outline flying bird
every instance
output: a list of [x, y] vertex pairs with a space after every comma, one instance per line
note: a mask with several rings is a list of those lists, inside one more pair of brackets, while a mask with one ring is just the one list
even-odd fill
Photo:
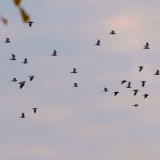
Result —
[[73, 68], [73, 71], [69, 73], [77, 73], [76, 70], [76, 68]]
[[9, 38], [6, 38], [6, 41], [3, 43], [10, 43], [10, 42]]
[[121, 83], [122, 84], [128, 81], [125, 80], [122, 80]]
[[28, 62], [27, 61], [27, 57], [26, 59], [25, 57], [24, 62], [21, 63], [27, 64]]
[[142, 95], [145, 97], [143, 98], [146, 98], [150, 95], [147, 94]]
[[33, 25], [31, 24], [35, 22], [29, 21], [25, 23], [29, 23], [30, 28], [31, 26]]
[[9, 60], [14, 60], [12, 61], [16, 60], [15, 57], [14, 53], [13, 55], [12, 53], [12, 58]]
[[115, 96], [120, 92], [112, 92], [114, 93], [114, 97]]
[[32, 81], [35, 76], [27, 76], [30, 77], [30, 81]]
[[94, 45], [100, 46], [100, 40], [97, 40], [97, 43]]
[[57, 53], [56, 55], [57, 51], [55, 49], [53, 53], [51, 56], [57, 56]]
[[146, 82], [147, 81], [141, 81], [142, 83], [142, 87], [144, 87]]
[[134, 96], [136, 96], [136, 95], [139, 90], [133, 90], [134, 92]]
[[109, 33], [113, 35], [116, 34], [114, 30], [113, 30]]
[[143, 68], [143, 66], [138, 66], [139, 68], [139, 72], [141, 72]]
[[22, 113], [21, 117], [18, 118], [26, 118], [24, 113]]
[[133, 104], [135, 105], [131, 105], [137, 107], [140, 105], [137, 104]]
[[149, 48], [149, 44], [150, 43], [146, 42], [146, 46], [145, 44], [143, 49], [151, 49]]
[[76, 84], [75, 82], [73, 87], [78, 87], [77, 82]]
[[34, 112], [35, 114], [37, 110], [37, 108], [32, 108]]
[[14, 77], [12, 81], [15, 82], [18, 80], [15, 78]]
[[131, 88], [131, 83], [129, 81], [128, 84], [127, 88]]
[[17, 84], [20, 84], [20, 89], [24, 86], [26, 82], [24, 81]]
[[108, 92], [107, 88], [104, 87], [104, 92]]
[[159, 75], [159, 71], [158, 69], [154, 75]]

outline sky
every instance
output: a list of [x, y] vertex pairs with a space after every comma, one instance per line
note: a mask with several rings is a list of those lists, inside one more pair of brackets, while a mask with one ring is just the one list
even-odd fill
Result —
[[[57, 1], [53, 0], [23, 0], [21, 5], [30, 16], [32, 21], [34, 22], [32, 28], [22, 21], [18, 8], [10, 0], [0, 0], [0, 14], [8, 20], [8, 25], [0, 24], [0, 50], [1, 54], [0, 63], [0, 98], [0, 159], [11, 160], [48, 160], [52, 159], [61, 160], [68, 160], [72, 159], [79, 160], [148, 160], [152, 159], [159, 160], [160, 136], [160, 104], [159, 95], [160, 77], [153, 75], [158, 68], [160, 70], [159, 54], [160, 50], [160, 21], [159, 21], [160, 9], [159, 11], [160, 1], [156, 0], [152, 1], [145, 0], [79, 0], [61, 0]], [[20, 90], [18, 83], [10, 82], [14, 77], [19, 81], [26, 81], [25, 86]], [[124, 79], [131, 82], [132, 89], [126, 88], [127, 83], [122, 85], [120, 81]], [[142, 49], [146, 41], [151, 45], [149, 50]], [[10, 61], [11, 53], [16, 55], [16, 61]], [[133, 89], [139, 89], [137, 96], [133, 96]], [[74, 67], [77, 69], [78, 74], [70, 74]], [[30, 82], [29, 79], [29, 75], [35, 75], [34, 81]], [[5, 38], [10, 38], [11, 44], [4, 43]], [[51, 57], [53, 50], [57, 51], [57, 57]], [[146, 80], [146, 86], [142, 89], [141, 81]], [[94, 45], [99, 38], [101, 41], [101, 46]], [[138, 66], [145, 66], [141, 73], [138, 70]], [[23, 63], [24, 58], [28, 58], [28, 64], [24, 65]], [[26, 115], [26, 119], [20, 119], [22, 112]], [[111, 30], [115, 30], [116, 35], [109, 35]], [[37, 113], [34, 115], [32, 108], [38, 108]], [[77, 88], [72, 87], [74, 82], [79, 84]], [[115, 97], [113, 92], [118, 91], [121, 92]], [[144, 99], [142, 95], [149, 94], [148, 98]], [[132, 104], [140, 104], [136, 109]], [[104, 87], [108, 88], [108, 92], [103, 91]]]

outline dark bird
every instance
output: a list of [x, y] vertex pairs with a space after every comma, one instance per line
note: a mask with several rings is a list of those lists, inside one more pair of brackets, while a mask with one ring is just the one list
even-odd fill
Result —
[[150, 95], [147, 94], [142, 95], [145, 97], [143, 98], [146, 98]]
[[69, 73], [77, 73], [76, 70], [76, 68], [73, 68], [73, 71]]
[[77, 82], [76, 84], [75, 82], [73, 87], [78, 87]]
[[34, 112], [35, 114], [37, 110], [37, 108], [32, 108]]
[[146, 42], [146, 46], [145, 44], [143, 49], [151, 49], [149, 48], [149, 44], [150, 43]]
[[30, 77], [30, 81], [32, 81], [35, 76], [27, 76]]
[[143, 68], [143, 66], [138, 66], [139, 68], [139, 72], [141, 72]]
[[113, 35], [116, 34], [114, 30], [113, 30], [109, 33]]
[[24, 81], [17, 84], [20, 84], [20, 89], [24, 86], [26, 82]]
[[137, 104], [133, 104], [135, 105], [131, 105], [137, 107], [140, 105]]
[[122, 80], [121, 83], [122, 84], [128, 81], [125, 80]]
[[154, 75], [159, 75], [159, 71], [158, 69]]
[[12, 81], [15, 82], [18, 80], [15, 78], [14, 77]]
[[15, 57], [14, 53], [13, 55], [12, 53], [12, 58], [9, 60], [14, 60], [12, 61], [16, 60]]
[[21, 63], [27, 64], [28, 62], [27, 61], [27, 57], [26, 59], [25, 57], [24, 62]]
[[10, 42], [9, 38], [6, 38], [6, 41], [3, 43], [10, 43]]
[[18, 118], [26, 118], [24, 113], [22, 113], [21, 117]]
[[31, 24], [35, 22], [29, 21], [25, 23], [29, 23], [30, 28], [31, 26], [33, 25]]
[[147, 81], [141, 81], [142, 83], [142, 87], [144, 87], [146, 82]]
[[94, 45], [100, 46], [100, 40], [97, 40], [97, 43]]
[[104, 87], [104, 91], [107, 92], [108, 92], [107, 88]]
[[131, 83], [129, 81], [128, 84], [127, 88], [131, 88]]
[[139, 90], [133, 90], [134, 92], [134, 96], [136, 96], [136, 95]]
[[56, 55], [57, 51], [55, 49], [53, 53], [51, 56], [57, 56], [57, 53]]
[[112, 92], [114, 93], [114, 97], [115, 96], [120, 92]]

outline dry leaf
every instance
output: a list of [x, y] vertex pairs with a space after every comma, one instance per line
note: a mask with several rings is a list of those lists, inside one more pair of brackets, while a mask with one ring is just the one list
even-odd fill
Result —
[[20, 6], [21, 2], [23, 1], [21, 0], [13, 0], [16, 6]]
[[1, 18], [2, 22], [6, 25], [8, 24], [8, 22], [5, 18]]
[[28, 16], [24, 9], [20, 8], [21, 15], [24, 22], [26, 22], [30, 20], [29, 14]]

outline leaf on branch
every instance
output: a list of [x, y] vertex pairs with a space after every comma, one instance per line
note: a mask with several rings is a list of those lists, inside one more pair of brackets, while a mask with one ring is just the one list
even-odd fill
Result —
[[21, 2], [23, 1], [21, 0], [13, 0], [16, 6], [20, 6]]
[[8, 22], [5, 18], [1, 18], [2, 22], [6, 25], [8, 24]]
[[24, 22], [26, 22], [30, 20], [30, 16], [26, 13], [24, 9], [20, 8], [21, 15]]

